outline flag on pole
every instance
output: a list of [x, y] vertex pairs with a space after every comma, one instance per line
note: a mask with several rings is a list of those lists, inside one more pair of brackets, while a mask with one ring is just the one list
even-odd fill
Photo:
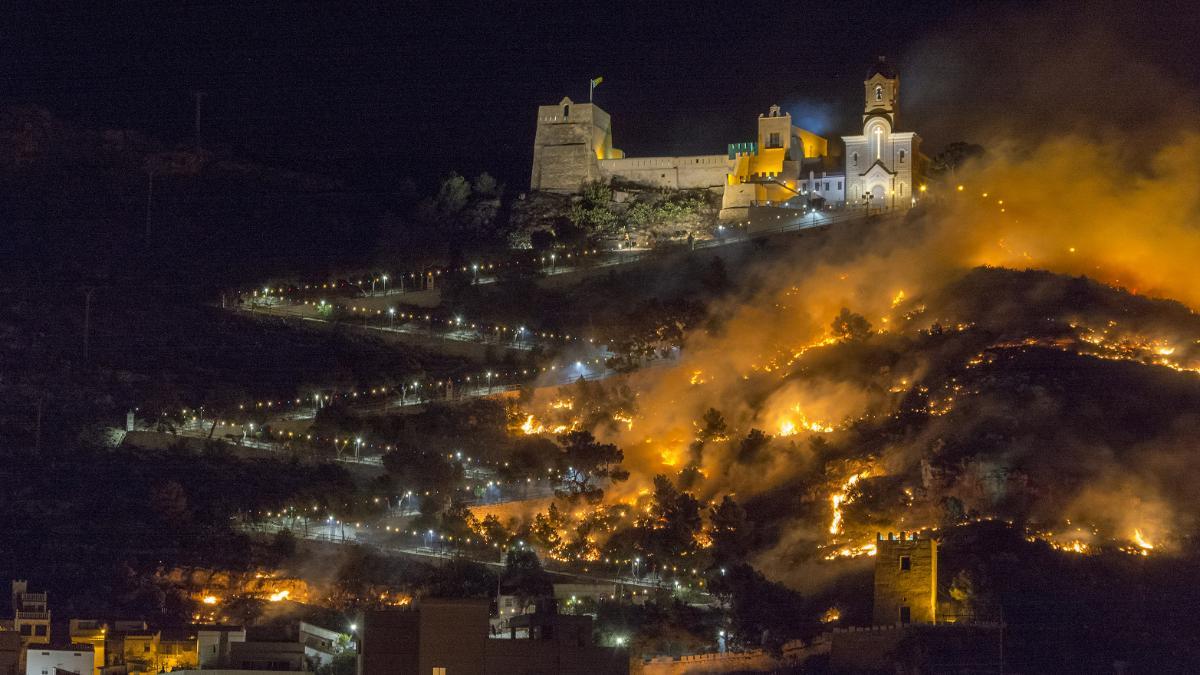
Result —
[[590, 80], [589, 101], [591, 101], [594, 90], [597, 87], [603, 82], [603, 77], [601, 76]]

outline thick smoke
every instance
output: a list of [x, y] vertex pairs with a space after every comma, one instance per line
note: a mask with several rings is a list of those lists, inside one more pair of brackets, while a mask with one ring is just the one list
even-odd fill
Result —
[[[629, 494], [643, 488], [655, 473], [675, 474], [692, 462], [705, 477], [694, 488], [706, 498], [734, 492], [743, 501], [782, 490], [795, 499], [796, 517], [775, 549], [760, 562], [783, 569], [816, 542], [866, 543], [847, 540], [877, 529], [938, 525], [950, 502], [967, 517], [1015, 518], [1064, 534], [1074, 522], [1076, 540], [1129, 540], [1135, 531], [1158, 541], [1191, 532], [1194, 508], [1179, 502], [1199, 486], [1180, 478], [1191, 451], [1186, 439], [1196, 422], [1176, 404], [1193, 396], [1191, 374], [1139, 365], [1122, 380], [1141, 394], [1155, 393], [1160, 379], [1182, 390], [1142, 440], [1097, 437], [1078, 425], [1054, 423], [1077, 414], [1067, 396], [1049, 389], [1030, 399], [954, 388], [948, 372], [998, 340], [1040, 340], [1053, 351], [1086, 351], [1090, 339], [1125, 345], [1102, 358], [1152, 360], [1153, 350], [1174, 355], [1173, 367], [1195, 367], [1193, 347], [1200, 335], [1186, 308], [1175, 306], [1158, 319], [1133, 320], [1135, 297], [1107, 290], [1108, 308], [1080, 307], [1071, 278], [1013, 278], [970, 271], [981, 266], [1080, 276], [1145, 297], [1174, 299], [1191, 308], [1200, 308], [1200, 286], [1191, 270], [1200, 256], [1200, 166], [1189, 159], [1200, 153], [1200, 136], [1177, 124], [1176, 107], [1186, 94], [1143, 66], [1117, 67], [1098, 38], [1067, 57], [1066, 70], [1088, 71], [1092, 88], [1124, 88], [1171, 102], [1151, 111], [1136, 138], [1087, 126], [1090, 113], [1072, 119], [1072, 107], [1055, 103], [1063, 133], [989, 142], [987, 157], [930, 187], [928, 212], [866, 228], [831, 232], [816, 247], [806, 238], [786, 265], [754, 270], [751, 292], [713, 309], [718, 328], [689, 335], [680, 367], [635, 376], [640, 414], [632, 428], [616, 435], [634, 479], [617, 490]], [[1060, 63], [1047, 59], [1022, 71], [1020, 90], [1005, 97], [1011, 102], [1059, 88]], [[869, 472], [851, 498], [843, 533], [831, 536], [829, 497], [860, 470]], [[830, 324], [843, 307], [865, 317], [875, 332], [867, 339], [836, 340]], [[928, 420], [891, 435], [863, 431], [910, 412], [916, 398]], [[709, 407], [724, 414], [728, 438], [698, 442], [700, 420]], [[1014, 428], [995, 448], [943, 448], [956, 442], [977, 445], [1002, 422]], [[755, 427], [774, 437], [765, 451], [747, 452], [742, 440]], [[1103, 390], [1114, 373], [1102, 370], [1087, 385]], [[962, 338], [928, 338], [934, 330], [963, 331]], [[1050, 323], [1073, 336], [1039, 334]], [[950, 456], [960, 463], [951, 470], [934, 465]], [[991, 90], [1018, 76], [991, 80]], [[989, 374], [1006, 387], [1008, 375]], [[992, 367], [1025, 369], [1025, 363]], [[1045, 314], [1031, 319], [1030, 306]]]

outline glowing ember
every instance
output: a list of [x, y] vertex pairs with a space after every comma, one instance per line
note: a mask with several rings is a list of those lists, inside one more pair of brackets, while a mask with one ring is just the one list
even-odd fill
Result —
[[870, 543], [855, 547], [845, 546], [837, 549], [823, 556], [825, 560], [834, 560], [838, 558], [855, 558], [863, 556], [874, 556], [878, 552], [875, 543]]
[[277, 592], [270, 595], [268, 599], [271, 602], [279, 602], [288, 598], [291, 592], [287, 590], [283, 590]]
[[1144, 551], [1154, 550], [1154, 545], [1145, 538], [1141, 530], [1135, 530], [1133, 539], [1136, 545]]

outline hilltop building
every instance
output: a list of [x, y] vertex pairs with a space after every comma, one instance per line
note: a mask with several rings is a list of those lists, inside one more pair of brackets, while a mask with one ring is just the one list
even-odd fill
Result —
[[937, 623], [937, 540], [901, 532], [898, 539], [890, 532], [887, 537], [877, 536], [875, 563], [873, 624], [878, 625], [906, 624], [915, 623], [930, 624]]
[[891, 64], [882, 58], [869, 69], [864, 84], [863, 134], [842, 137], [845, 152], [820, 135], [794, 125], [791, 117], [776, 104], [758, 118], [755, 141], [729, 143], [724, 154], [648, 157], [629, 157], [614, 147], [611, 116], [594, 103], [576, 103], [566, 96], [557, 104], [538, 107], [530, 190], [574, 194], [588, 182], [622, 182], [656, 188], [713, 190], [722, 194], [721, 220], [743, 220], [751, 209], [760, 206], [808, 207], [905, 208], [915, 205], [923, 184], [927, 159], [921, 154], [918, 134], [896, 130], [900, 78]]
[[925, 173], [927, 159], [920, 151], [921, 139], [915, 132], [896, 132], [899, 91], [899, 76], [891, 64], [882, 58], [868, 70], [864, 86], [863, 134], [843, 137], [846, 155], [847, 202], [860, 203], [868, 207], [892, 208], [915, 204]]

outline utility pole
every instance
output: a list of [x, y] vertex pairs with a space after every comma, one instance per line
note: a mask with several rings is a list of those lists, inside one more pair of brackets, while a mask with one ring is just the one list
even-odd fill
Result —
[[195, 99], [195, 149], [197, 156], [201, 150], [201, 102], [206, 93], [199, 91], [194, 91], [193, 95]]
[[43, 414], [45, 394], [43, 391], [38, 397], [36, 405], [35, 432], [35, 451], [40, 453], [41, 443], [41, 434]]
[[83, 355], [84, 361], [87, 361], [89, 356], [90, 322], [90, 311], [93, 293], [97, 290], [93, 287], [87, 287], [83, 289], [85, 297], [83, 343]]
[[152, 226], [152, 210], [154, 183], [154, 171], [152, 168], [148, 170], [148, 191], [147, 196], [146, 219], [145, 237], [148, 242], [151, 238]]

